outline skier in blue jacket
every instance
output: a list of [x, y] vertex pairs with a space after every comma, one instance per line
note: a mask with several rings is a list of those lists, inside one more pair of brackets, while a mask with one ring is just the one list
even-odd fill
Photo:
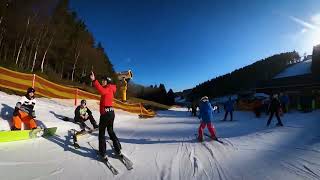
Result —
[[199, 133], [198, 139], [199, 141], [203, 141], [203, 131], [206, 125], [210, 133], [212, 139], [217, 140], [215, 129], [212, 123], [213, 118], [213, 114], [214, 110], [211, 105], [207, 96], [205, 96], [201, 98], [200, 107], [199, 119], [202, 119], [198, 131], [198, 135]]

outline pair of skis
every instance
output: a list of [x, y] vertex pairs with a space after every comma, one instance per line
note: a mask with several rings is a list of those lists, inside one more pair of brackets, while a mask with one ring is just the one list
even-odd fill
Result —
[[[115, 175], [119, 174], [119, 172], [110, 162], [108, 158], [105, 158], [101, 156], [98, 150], [94, 148], [92, 144], [89, 142], [88, 141], [89, 146], [96, 152], [100, 159], [100, 161], [104, 163], [111, 172]], [[114, 156], [112, 156], [116, 159], [119, 159], [125, 166], [127, 169], [128, 170], [132, 170], [133, 168], [133, 164], [131, 160], [125, 155], [122, 153], [118, 155], [114, 154]], [[112, 148], [113, 150], [113, 146], [111, 142], [107, 141], [110, 145]]]
[[[122, 153], [118, 155], [116, 153], [114, 156], [115, 158], [120, 160], [125, 166], [128, 170], [132, 170], [133, 168], [133, 164], [131, 160], [125, 155]], [[115, 152], [113, 144], [111, 141], [112, 140], [107, 140], [107, 141], [113, 150]]]
[[111, 172], [115, 175], [119, 174], [119, 171], [109, 162], [108, 158], [105, 158], [100, 155], [99, 151], [92, 146], [90, 142], [88, 142], [89, 146], [95, 151], [97, 155], [100, 159], [100, 161], [104, 163]]
[[[74, 129], [70, 130], [73, 131], [73, 145], [75, 149], [81, 148], [80, 147], [80, 145], [78, 143], [78, 137], [88, 134], [92, 134], [92, 133], [97, 131], [97, 129], [91, 129], [88, 131], [78, 131]], [[107, 158], [105, 159], [100, 155], [98, 150], [94, 148], [90, 142], [88, 142], [89, 146], [96, 152], [100, 159], [108, 168], [111, 172], [115, 175], [119, 174], [119, 172], [110, 162]], [[133, 164], [131, 160], [125, 155], [121, 153], [121, 154], [118, 155], [116, 154], [113, 155], [113, 158], [118, 159], [123, 163], [128, 170], [132, 170], [133, 168]], [[114, 150], [114, 147], [112, 142], [109, 141], [111, 140], [107, 140], [108, 144], [109, 143], [113, 150]]]
[[[226, 143], [222, 141], [217, 138], [215, 139], [212, 138], [209, 134], [205, 133], [203, 133], [205, 134], [203, 135], [208, 137], [212, 140], [218, 142], [222, 144], [224, 144]], [[197, 138], [198, 138], [198, 134], [195, 134]]]

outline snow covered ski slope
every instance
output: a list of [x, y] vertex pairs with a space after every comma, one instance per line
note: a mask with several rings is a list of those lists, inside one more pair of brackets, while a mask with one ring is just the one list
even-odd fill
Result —
[[[107, 145], [110, 163], [120, 172], [116, 176], [109, 170], [103, 162], [97, 160], [96, 153], [87, 142], [98, 148], [98, 132], [82, 137], [78, 142], [81, 148], [75, 149], [72, 144], [72, 133], [68, 130], [73, 129], [79, 130], [79, 125], [61, 120], [65, 116], [73, 118], [74, 108], [70, 103], [38, 97], [36, 106], [37, 122], [41, 127], [58, 127], [56, 135], [49, 138], [42, 138], [6, 143], [0, 143], [0, 180], [35, 180], [104, 179], [152, 180], [169, 179], [173, 180], [226, 179], [262, 180], [279, 179], [285, 180], [300, 179], [320, 179], [320, 111], [309, 113], [292, 112], [282, 117], [285, 127], [275, 127], [276, 119], [272, 123], [272, 127], [266, 128], [267, 117], [263, 116], [259, 119], [255, 118], [253, 112], [234, 112], [234, 122], [220, 121], [223, 117], [223, 113], [215, 114], [215, 127], [220, 138], [225, 144], [212, 141], [208, 138], [202, 143], [197, 142], [195, 136], [199, 123], [199, 119], [189, 116], [185, 109], [177, 108], [166, 111], [159, 111], [157, 117], [150, 119], [139, 119], [137, 115], [118, 110], [116, 109], [115, 130], [122, 144], [124, 154], [128, 156], [133, 163], [133, 169], [128, 170], [121, 161], [112, 157], [112, 150], [108, 142]], [[8, 130], [13, 109], [19, 97], [0, 92], [0, 107], [1, 111], [0, 130]], [[98, 104], [91, 103], [93, 114], [97, 121], [99, 120]]]

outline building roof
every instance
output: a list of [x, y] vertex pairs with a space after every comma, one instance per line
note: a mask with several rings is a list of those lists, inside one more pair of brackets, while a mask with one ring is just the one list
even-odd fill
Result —
[[293, 65], [290, 66], [280, 73], [273, 78], [274, 79], [284, 78], [287, 77], [298, 76], [302, 75], [311, 74], [311, 69], [312, 59], [307, 59], [309, 60], [302, 61]]

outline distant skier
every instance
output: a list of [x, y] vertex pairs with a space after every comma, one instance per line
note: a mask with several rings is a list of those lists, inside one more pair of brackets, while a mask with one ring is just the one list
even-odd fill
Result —
[[85, 123], [86, 120], [90, 120], [91, 123], [94, 129], [97, 129], [99, 127], [96, 122], [93, 116], [91, 111], [90, 110], [86, 105], [86, 100], [81, 100], [81, 104], [76, 108], [74, 113], [75, 113], [74, 121], [77, 122], [79, 122], [81, 127], [82, 131], [84, 131], [86, 126]]
[[230, 113], [230, 121], [234, 120], [233, 119], [234, 103], [234, 102], [231, 98], [230, 96], [227, 102], [225, 102], [224, 107], [225, 111], [225, 115], [223, 121], [227, 121], [226, 120], [228, 113]]
[[106, 146], [105, 129], [107, 128], [108, 133], [110, 138], [113, 142], [114, 149], [116, 154], [119, 155], [121, 154], [121, 145], [114, 131], [113, 132], [113, 127], [115, 115], [113, 107], [113, 101], [114, 95], [116, 91], [116, 85], [112, 84], [111, 83], [111, 78], [109, 77], [102, 77], [101, 86], [97, 79], [95, 79], [95, 75], [92, 71], [90, 78], [93, 82], [93, 84], [98, 91], [101, 95], [100, 102], [100, 111], [99, 134], [99, 151], [101, 156], [107, 159], [106, 154]]
[[282, 124], [279, 114], [279, 111], [281, 107], [280, 100], [279, 102], [278, 95], [276, 94], [274, 94], [271, 100], [268, 110], [270, 113], [269, 120], [268, 118], [267, 126], [269, 126], [273, 117], [274, 113], [275, 114], [278, 121], [277, 126], [283, 126], [283, 122]]
[[211, 105], [207, 96], [205, 96], [201, 98], [200, 107], [199, 119], [201, 119], [201, 123], [198, 130], [198, 139], [199, 141], [203, 141], [203, 131], [206, 125], [210, 133], [212, 139], [217, 140], [215, 129], [212, 123], [213, 117], [213, 112], [214, 110]]
[[192, 116], [197, 116], [197, 107], [196, 103], [193, 103], [191, 108]]
[[189, 105], [187, 105], [187, 111], [190, 112], [191, 112], [191, 106]]
[[12, 119], [13, 125], [12, 130], [21, 130], [21, 125], [22, 121], [25, 125], [29, 126], [30, 129], [36, 129], [37, 127], [36, 121], [33, 119], [36, 117], [35, 114], [34, 107], [36, 103], [35, 96], [35, 89], [34, 89], [30, 87], [30, 88], [27, 89], [27, 91], [26, 95], [21, 98], [16, 104], [15, 109], [13, 113], [13, 117]]

